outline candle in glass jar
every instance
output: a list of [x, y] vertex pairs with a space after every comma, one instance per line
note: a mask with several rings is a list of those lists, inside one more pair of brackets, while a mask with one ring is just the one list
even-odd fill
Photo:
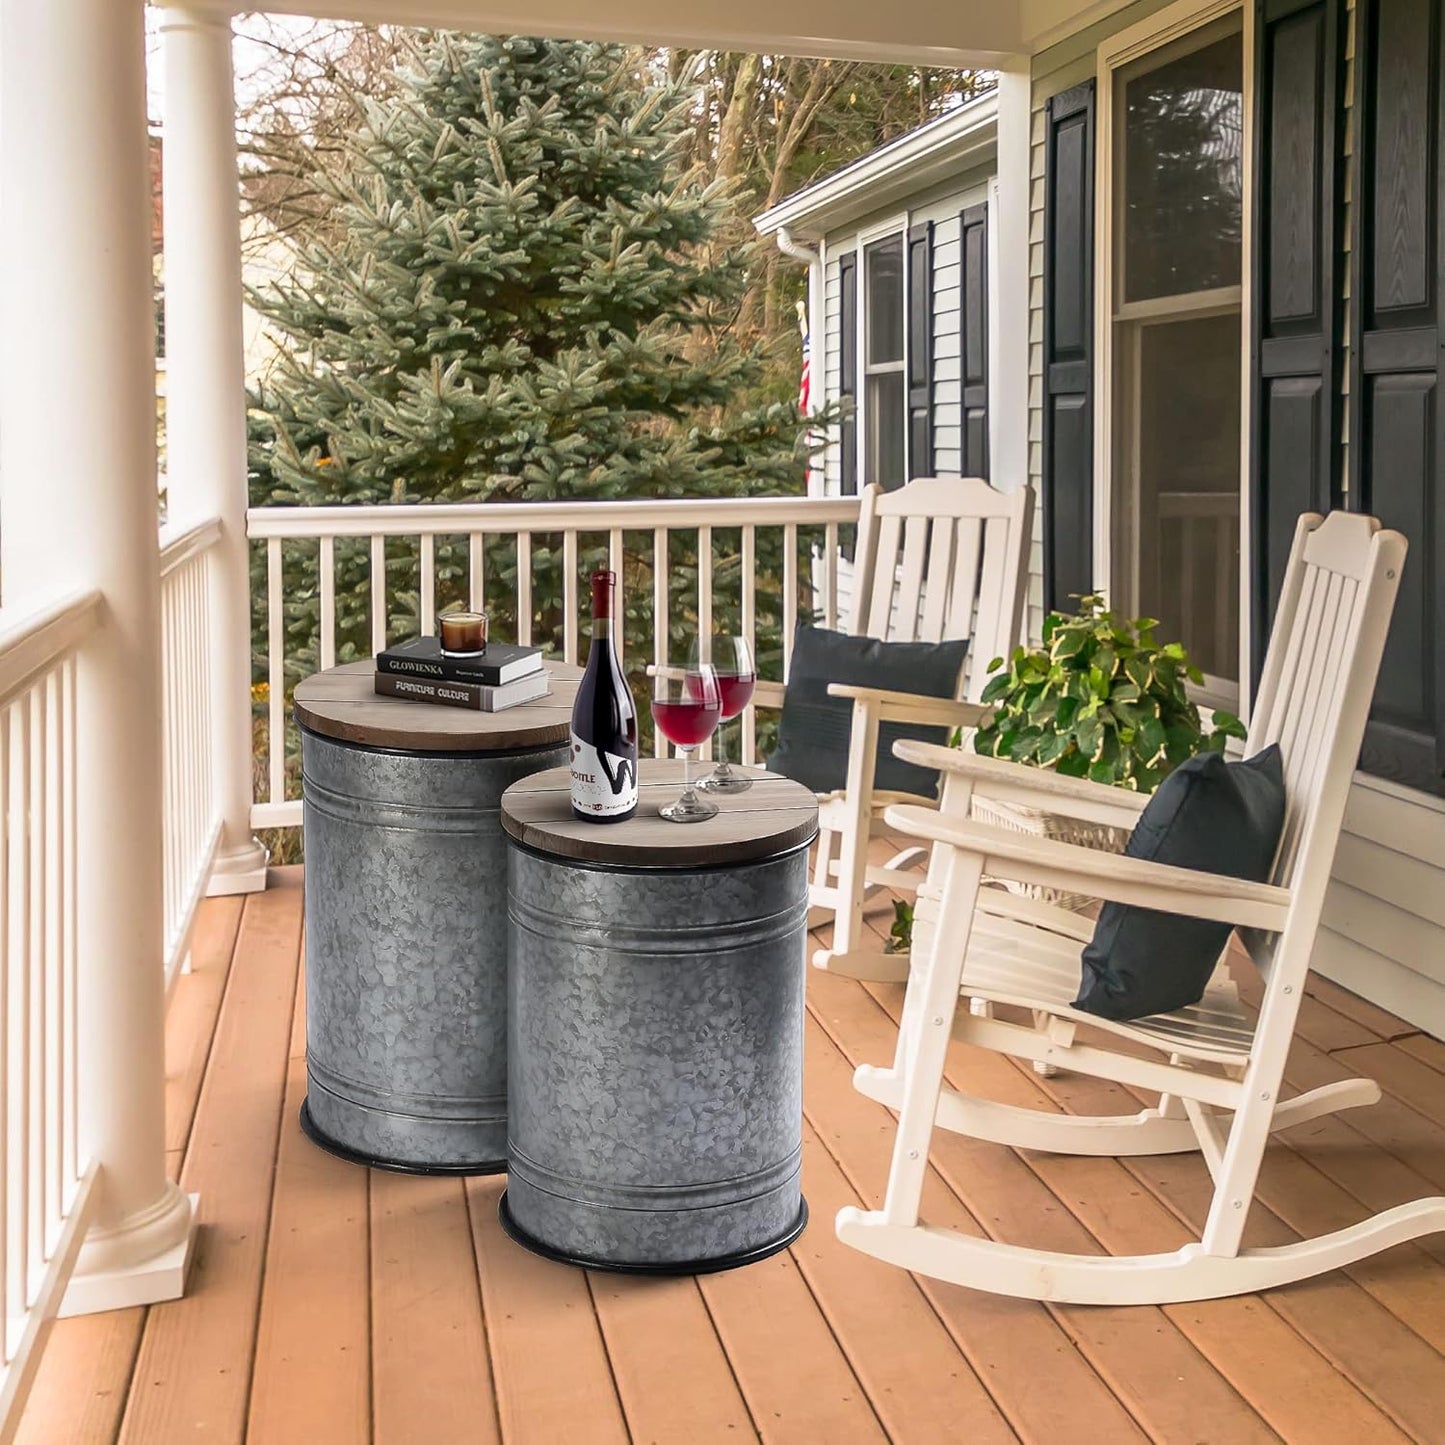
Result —
[[444, 653], [452, 655], [475, 655], [485, 651], [487, 639], [487, 617], [485, 613], [465, 611], [456, 611], [441, 616], [438, 620], [439, 624], [441, 648]]

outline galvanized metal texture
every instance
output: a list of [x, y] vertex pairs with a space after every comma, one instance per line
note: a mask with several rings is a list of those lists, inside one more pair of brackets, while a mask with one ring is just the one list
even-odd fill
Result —
[[498, 754], [402, 754], [342, 743], [302, 730], [306, 916], [308, 1121], [312, 1135], [350, 1157], [406, 1169], [482, 1172], [500, 1167], [506, 1155], [506, 845], [498, 820], [501, 794], [529, 773], [567, 761], [567, 747]]
[[509, 1099], [507, 1223], [530, 1244], [563, 1257], [622, 1268], [717, 1267], [786, 1244], [801, 1224], [802, 1059], [807, 876], [805, 847], [765, 862], [693, 872], [592, 867], [536, 854], [513, 844], [509, 861]]

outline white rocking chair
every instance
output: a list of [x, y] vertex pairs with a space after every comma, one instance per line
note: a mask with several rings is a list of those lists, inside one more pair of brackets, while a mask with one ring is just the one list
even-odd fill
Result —
[[[1300, 519], [1250, 730], [1252, 750], [1278, 741], [1284, 754], [1288, 814], [1271, 884], [1258, 884], [1106, 854], [973, 824], [967, 814], [973, 792], [1126, 826], [1143, 801], [1098, 785], [967, 753], [900, 742], [899, 755], [950, 770], [942, 811], [903, 806], [887, 810], [890, 825], [935, 843], [924, 900], [930, 923], [927, 951], [916, 949], [894, 1065], [856, 1070], [857, 1089], [901, 1111], [882, 1210], [842, 1209], [837, 1218], [838, 1237], [859, 1250], [925, 1275], [1001, 1294], [1073, 1303], [1171, 1303], [1257, 1291], [1315, 1275], [1445, 1227], [1445, 1197], [1410, 1202], [1320, 1238], [1268, 1249], [1240, 1247], [1269, 1133], [1381, 1097], [1373, 1080], [1346, 1080], [1282, 1101], [1284, 1069], [1404, 557], [1406, 541], [1371, 518], [1339, 512]], [[919, 1223], [920, 1198], [934, 1126], [1030, 1150], [1115, 1156], [1200, 1151], [1216, 1187], [1201, 1239], [1173, 1253], [1124, 1257], [1077, 1256], [982, 1239]], [[1062, 932], [1052, 909], [1032, 919], [997, 907], [979, 881], [986, 874], [1237, 925], [1264, 980], [1262, 1006], [1252, 1023], [1229, 987], [1212, 986], [1197, 1006], [1127, 1023], [1113, 1023], [1073, 1010], [1086, 923]], [[1133, 1116], [1083, 1118], [1014, 1108], [941, 1088], [950, 1033], [970, 1044], [1160, 1093], [1160, 1104]], [[1009, 1004], [1031, 1011], [1020, 1023], [1005, 1017]]]
[[[1009, 654], [1020, 638], [1031, 535], [1032, 488], [1002, 494], [981, 479], [923, 477], [889, 493], [872, 484], [862, 494], [848, 632], [894, 642], [970, 639], [957, 700], [834, 684], [829, 694], [854, 700], [847, 781], [843, 791], [820, 796], [820, 830], [809, 897], [811, 925], [833, 917], [833, 947], [814, 954], [815, 965], [850, 977], [899, 982], [908, 976], [908, 959], [866, 942], [865, 901], [884, 887], [910, 892], [919, 888], [923, 873], [909, 869], [928, 855], [926, 848], [910, 847], [879, 866], [868, 862], [869, 842], [874, 822], [890, 804], [905, 802], [933, 808], [935, 801], [873, 787], [879, 729], [884, 722], [901, 721], [967, 729], [977, 725], [986, 710], [978, 703], [992, 658]], [[756, 698], [764, 705], [781, 705], [783, 689], [759, 684]]]

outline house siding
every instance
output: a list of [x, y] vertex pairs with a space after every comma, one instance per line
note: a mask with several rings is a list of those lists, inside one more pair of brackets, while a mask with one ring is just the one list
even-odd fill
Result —
[[[824, 331], [822, 364], [823, 400], [830, 401], [839, 398], [841, 377], [840, 360], [841, 296], [839, 263], [830, 247], [824, 269]], [[827, 496], [841, 495], [841, 456], [837, 428], [828, 428], [828, 437], [822, 455], [823, 494]]]
[[[1318, 971], [1439, 1037], [1445, 1037], [1445, 801], [1361, 775], [1352, 789], [1314, 961]], [[1044, 107], [1048, 99], [1096, 74], [1096, 49], [1105, 39], [1164, 8], [1164, 0], [1145, 0], [1035, 56], [1032, 71], [1032, 104], [1029, 274], [1029, 481], [1037, 490], [1041, 483]], [[1354, 171], [1356, 119], [1347, 102], [1354, 98], [1355, 0], [1347, 0], [1344, 44], [1347, 106], [1343, 131], [1344, 194], [1348, 196]], [[1037, 638], [1042, 619], [1042, 554], [1037, 539], [1031, 557], [1027, 622], [1030, 636]], [[1345, 316], [1344, 346], [1348, 347], [1350, 216], [1342, 215], [1345, 254], [1339, 281]], [[1342, 436], [1342, 477], [1348, 477], [1348, 432]], [[1349, 387], [1349, 356], [1344, 354], [1341, 387]]]

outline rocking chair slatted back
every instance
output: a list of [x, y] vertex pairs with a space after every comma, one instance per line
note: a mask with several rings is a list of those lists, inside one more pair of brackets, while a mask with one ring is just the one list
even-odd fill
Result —
[[[1293, 916], [1316, 918], [1328, 880], [1349, 789], [1370, 706], [1373, 679], [1377, 671], [1405, 551], [1405, 540], [1367, 516], [1336, 511], [1323, 521], [1315, 514], [1300, 518], [1250, 728], [1251, 752], [1278, 742], [1283, 754], [1287, 796], [1286, 822], [1271, 881], [1290, 888], [1301, 904]], [[1269, 980], [1282, 935], [1248, 935], [1245, 941], [1257, 965]], [[1296, 983], [1307, 965], [1310, 940], [1302, 940], [1289, 974]]]
[[1007, 656], [1019, 640], [1032, 512], [1032, 490], [1026, 486], [1012, 493], [1001, 493], [982, 480], [970, 478], [923, 478], [890, 493], [871, 485], [864, 494], [855, 559], [855, 588], [848, 627], [850, 632], [890, 641], [970, 640], [961, 697], [976, 702], [987, 680], [987, 663], [998, 655]]

